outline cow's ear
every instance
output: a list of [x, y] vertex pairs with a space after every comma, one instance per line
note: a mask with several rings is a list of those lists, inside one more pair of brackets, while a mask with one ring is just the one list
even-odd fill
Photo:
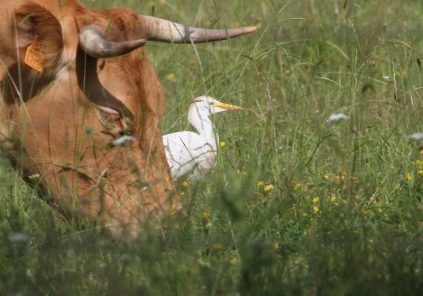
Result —
[[60, 60], [63, 48], [62, 30], [59, 21], [45, 8], [37, 4], [29, 2], [17, 8], [15, 14], [15, 19], [16, 37], [22, 61], [28, 66], [37, 71], [42, 72], [50, 72], [57, 66]]

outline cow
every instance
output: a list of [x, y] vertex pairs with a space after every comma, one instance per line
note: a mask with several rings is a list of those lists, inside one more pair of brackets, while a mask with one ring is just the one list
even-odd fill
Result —
[[165, 98], [163, 89], [144, 48], [145, 42], [154, 41], [176, 43], [196, 43], [223, 40], [253, 32], [256, 27], [245, 27], [225, 30], [194, 28], [151, 16], [140, 15], [134, 11], [126, 8], [117, 8], [98, 10], [86, 7], [76, 0], [1, 0], [0, 7], [0, 141], [3, 150], [8, 153], [16, 167], [21, 168], [23, 176], [38, 180], [39, 187], [44, 188], [52, 204], [61, 212], [107, 226], [116, 236], [125, 233], [139, 233], [141, 224], [146, 221], [157, 221], [165, 214], [179, 211], [182, 203], [171, 181], [165, 156], [160, 125], [165, 111]]

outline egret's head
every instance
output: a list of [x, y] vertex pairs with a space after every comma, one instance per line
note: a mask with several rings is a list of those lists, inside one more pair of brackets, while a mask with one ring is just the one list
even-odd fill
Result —
[[192, 117], [195, 113], [199, 115], [201, 116], [199, 117], [207, 117], [210, 115], [229, 110], [236, 110], [241, 109], [241, 108], [235, 105], [234, 105], [223, 103], [211, 97], [207, 96], [199, 96], [201, 97], [197, 97], [191, 105], [189, 109], [189, 117]]

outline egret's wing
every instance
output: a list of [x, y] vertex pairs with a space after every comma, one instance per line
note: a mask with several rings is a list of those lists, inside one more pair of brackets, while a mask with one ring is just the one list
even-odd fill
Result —
[[196, 133], [187, 131], [182, 131], [169, 134], [163, 136], [163, 143], [164, 143], [167, 161], [171, 172], [172, 177], [177, 178], [183, 176], [192, 171], [196, 168], [205, 152], [209, 151], [211, 147]]

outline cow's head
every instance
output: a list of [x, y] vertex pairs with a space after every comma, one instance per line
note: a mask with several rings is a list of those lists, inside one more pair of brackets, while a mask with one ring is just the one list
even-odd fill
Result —
[[0, 131], [3, 144], [12, 147], [11, 152], [27, 173], [40, 175], [40, 183], [51, 192], [55, 202], [61, 208], [72, 209], [92, 220], [136, 228], [140, 221], [180, 207], [180, 202], [171, 184], [163, 147], [160, 126], [165, 107], [165, 99], [161, 85], [143, 48], [144, 44], [150, 40], [179, 43], [202, 42], [226, 39], [254, 31], [254, 27], [225, 30], [208, 30], [189, 27], [153, 17], [139, 15], [128, 9], [93, 10], [86, 8], [74, 0], [63, 1], [53, 0], [22, 1], [6, 0], [0, 6], [0, 33], [3, 39], [0, 45], [0, 104], [1, 118]]

